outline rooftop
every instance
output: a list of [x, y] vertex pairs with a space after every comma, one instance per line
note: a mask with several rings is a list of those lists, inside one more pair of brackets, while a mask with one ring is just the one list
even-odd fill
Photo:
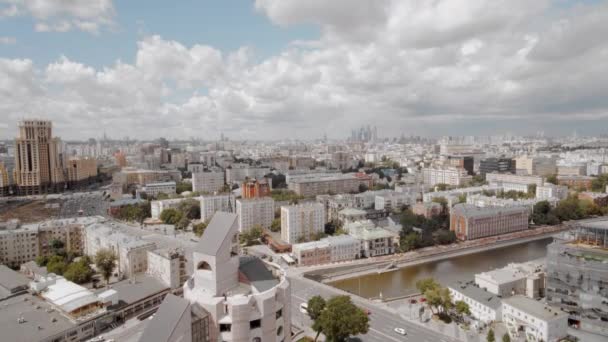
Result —
[[509, 305], [538, 319], [546, 321], [550, 321], [556, 319], [566, 319], [568, 315], [567, 313], [560, 310], [552, 307], [542, 302], [535, 300], [529, 298], [521, 295], [517, 295], [503, 300], [503, 303]]
[[264, 292], [278, 285], [279, 284], [279, 280], [262, 260], [253, 256], [245, 256], [239, 258], [239, 270], [246, 278], [251, 283], [249, 284], [259, 292]]
[[[28, 293], [2, 301], [0, 308], [0, 325], [2, 328], [2, 341], [23, 342], [39, 341], [59, 333], [76, 326], [77, 325], [51, 307], [52, 306], [41, 299]], [[18, 317], [24, 317], [25, 323], [18, 323]]]
[[168, 294], [159, 308], [153, 319], [152, 324], [147, 325], [139, 341], [152, 342], [169, 342], [172, 334], [183, 316], [190, 313], [190, 303], [186, 300], [172, 294]]
[[511, 263], [502, 268], [480, 273], [475, 275], [475, 278], [481, 278], [501, 284], [524, 278], [530, 275], [544, 271], [545, 267], [544, 265], [545, 259], [541, 259], [520, 264], [515, 263]]
[[470, 298], [480, 303], [493, 309], [498, 309], [501, 304], [501, 300], [498, 296], [483, 289], [473, 284], [469, 283], [464, 283], [459, 281], [454, 283], [449, 284], [448, 287], [456, 291], [461, 293], [465, 296]]
[[479, 207], [469, 204], [465, 204], [461, 203], [455, 205], [452, 210], [452, 212], [458, 214], [469, 217], [479, 217], [492, 216], [504, 214], [524, 213], [528, 214], [528, 209], [522, 206], [502, 207]]
[[[125, 306], [137, 302], [155, 294], [170, 289], [166, 285], [159, 280], [151, 276], [145, 275], [136, 275], [135, 280], [131, 279], [128, 279], [112, 284], [111, 289], [115, 290], [117, 293], [118, 306]], [[96, 294], [99, 295], [108, 290], [105, 288], [97, 290]], [[114, 309], [111, 306], [110, 309]]]
[[209, 223], [197, 245], [196, 250], [201, 253], [212, 256], [216, 256], [224, 241], [228, 238], [232, 238], [229, 233], [230, 229], [235, 223], [237, 219], [237, 215], [232, 213], [220, 212], [216, 212]]
[[4, 288], [10, 292], [14, 291], [21, 287], [27, 287], [30, 281], [27, 277], [11, 269], [4, 265], [0, 265], [0, 288]]

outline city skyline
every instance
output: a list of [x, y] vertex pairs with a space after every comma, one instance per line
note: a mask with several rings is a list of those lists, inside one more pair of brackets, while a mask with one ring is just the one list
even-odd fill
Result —
[[351, 129], [370, 124], [378, 127], [380, 137], [407, 135], [494, 135], [508, 131], [527, 136], [541, 130], [548, 135], [569, 135], [575, 129], [582, 135], [605, 134], [607, 104], [601, 90], [608, 86], [603, 58], [608, 4], [597, 1], [435, 2], [365, 1], [345, 12], [345, 1], [311, 2], [262, 0], [228, 5], [188, 1], [169, 9], [158, 2], [147, 3], [144, 11], [138, 3], [121, 4], [107, 0], [97, 0], [95, 6], [33, 1], [0, 3], [0, 78], [0, 96], [3, 119], [0, 123], [0, 139], [14, 139], [13, 129], [23, 117], [53, 120], [57, 135], [71, 140], [100, 136], [106, 131], [111, 136], [141, 139], [194, 137], [212, 141], [222, 132], [233, 139], [309, 139], [327, 134], [330, 139], [348, 138]]

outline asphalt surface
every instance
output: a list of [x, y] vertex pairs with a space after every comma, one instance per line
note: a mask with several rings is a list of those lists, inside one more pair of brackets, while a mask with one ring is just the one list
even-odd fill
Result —
[[[62, 195], [62, 201], [59, 213], [59, 218], [67, 218], [81, 216], [106, 216], [109, 203], [108, 201], [104, 199], [101, 191], [96, 191], [94, 192], [81, 192]], [[82, 209], [82, 215], [80, 212]]]
[[[366, 341], [389, 342], [393, 341], [397, 342], [402, 341], [429, 342], [449, 342], [457, 340], [406, 321], [396, 314], [378, 304], [356, 297], [351, 297], [355, 304], [370, 311], [370, 328], [367, 334], [355, 337], [351, 341]], [[343, 292], [323, 284], [320, 284], [311, 280], [298, 277], [290, 277], [292, 289], [292, 324], [301, 327], [309, 327], [313, 324], [308, 316], [300, 312], [299, 308], [301, 303], [306, 302], [313, 296], [318, 295], [328, 298], [337, 295], [345, 294]], [[407, 333], [405, 337], [393, 331], [398, 327], [405, 329]]]

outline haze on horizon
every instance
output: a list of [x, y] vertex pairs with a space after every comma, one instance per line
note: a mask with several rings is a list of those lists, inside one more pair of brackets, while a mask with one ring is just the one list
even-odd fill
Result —
[[325, 133], [330, 138], [346, 138], [352, 129], [366, 124], [376, 125], [381, 136], [418, 135], [491, 135], [504, 133], [562, 135], [576, 131], [581, 135], [604, 134], [608, 123], [608, 63], [608, 2], [588, 0], [491, 1], [473, 0], [416, 1], [394, 0], [336, 0], [332, 1], [264, 0], [231, 2], [183, 1], [171, 8], [161, 0], [119, 2], [108, 0], [69, 2], [56, 0], [0, 1], [0, 140], [16, 137], [18, 121], [24, 118], [52, 119], [56, 135], [68, 140], [102, 136], [104, 131], [112, 138], [153, 139], [157, 137], [217, 139], [221, 131], [232, 139], [320, 138]]

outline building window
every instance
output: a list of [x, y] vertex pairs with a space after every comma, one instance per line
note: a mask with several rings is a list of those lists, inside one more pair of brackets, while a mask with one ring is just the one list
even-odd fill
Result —
[[220, 332], [230, 332], [231, 330], [231, 324], [220, 324]]
[[280, 336], [281, 335], [283, 331], [283, 327], [281, 326], [280, 325], [277, 329], [277, 336]]
[[261, 319], [257, 319], [257, 320], [250, 321], [250, 329], [254, 329], [262, 327], [261, 326]]
[[276, 319], [280, 319], [278, 318], [282, 317], [282, 309], [279, 309], [276, 313]]

